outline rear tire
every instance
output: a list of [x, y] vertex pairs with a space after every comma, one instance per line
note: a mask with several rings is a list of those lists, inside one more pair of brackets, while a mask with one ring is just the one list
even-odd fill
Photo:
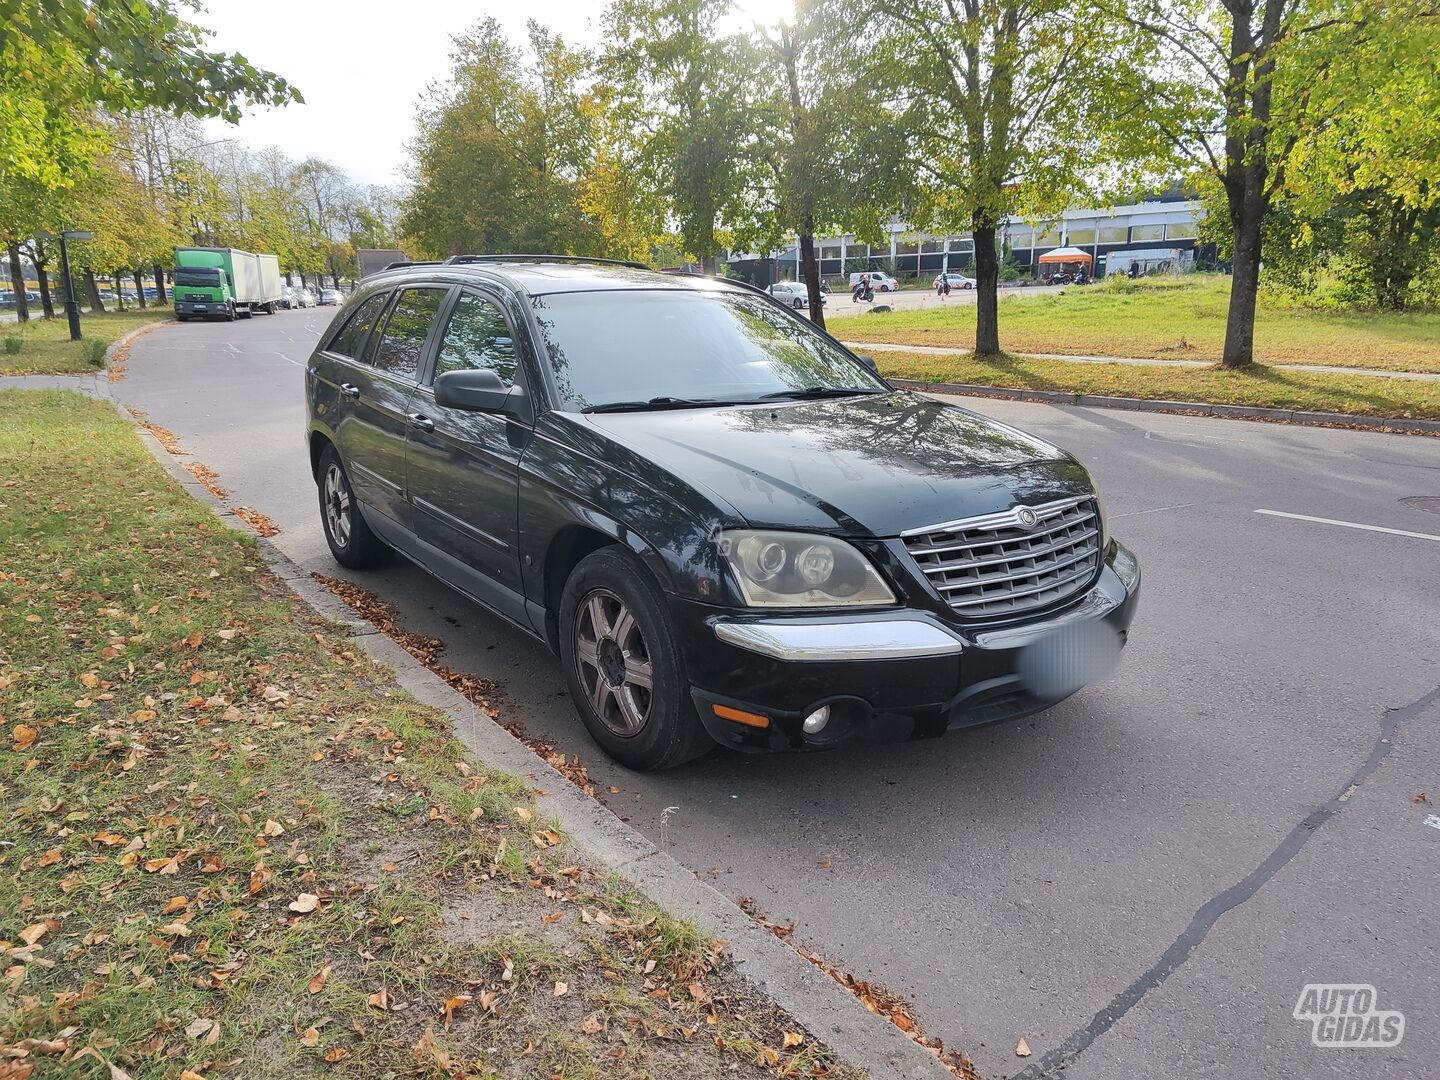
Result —
[[645, 771], [670, 768], [703, 755], [715, 746], [696, 714], [679, 648], [669, 624], [664, 596], [647, 569], [629, 551], [613, 545], [591, 554], [575, 567], [563, 590], [559, 615], [560, 651], [570, 694], [581, 719], [596, 742], [616, 761], [633, 769]]
[[390, 550], [371, 530], [365, 521], [338, 453], [331, 444], [321, 454], [317, 471], [317, 482], [322, 528], [332, 555], [339, 564], [351, 569], [366, 569], [383, 564], [388, 558]]

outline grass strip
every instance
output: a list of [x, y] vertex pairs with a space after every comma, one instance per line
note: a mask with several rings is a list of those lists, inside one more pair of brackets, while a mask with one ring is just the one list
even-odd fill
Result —
[[[124, 312], [109, 312], [101, 314], [81, 313], [82, 341], [69, 341], [68, 323], [63, 316], [50, 320], [35, 318], [24, 324], [4, 322], [0, 326], [0, 374], [69, 374], [94, 372], [104, 366], [102, 346], [107, 346], [128, 332], [144, 325], [170, 320], [173, 314], [168, 306], [152, 307], [143, 310], [132, 308]], [[100, 356], [99, 363], [87, 355], [87, 349], [96, 349]]]
[[0, 448], [0, 941], [0, 1072], [9, 1080], [457, 1077], [849, 1077], [855, 1075], [736, 974], [717, 944], [584, 863], [518, 780], [470, 761], [445, 715], [419, 705], [268, 573], [252, 538], [227, 527], [168, 478], [115, 410], [71, 392], [0, 391]]
[[[1229, 298], [1229, 280], [1206, 274], [1168, 279], [1105, 278], [1102, 283], [1039, 295], [1001, 296], [999, 318], [1001, 347], [1011, 352], [1173, 359], [1220, 360]], [[1255, 325], [1255, 359], [1264, 364], [1295, 363], [1440, 373], [1440, 312], [1369, 312], [1316, 309], [1262, 292]], [[847, 340], [971, 349], [974, 345], [976, 307], [973, 303], [952, 303], [945, 306], [853, 316], [842, 306], [826, 315], [834, 334]]]
[[887, 376], [929, 382], [963, 383], [998, 387], [1325, 412], [1397, 419], [1440, 419], [1440, 383], [1283, 370], [1261, 365], [1239, 371], [1216, 367], [1188, 368], [1118, 364], [1088, 364], [1010, 356], [981, 361], [968, 354], [950, 356], [886, 351], [874, 354], [881, 371]]

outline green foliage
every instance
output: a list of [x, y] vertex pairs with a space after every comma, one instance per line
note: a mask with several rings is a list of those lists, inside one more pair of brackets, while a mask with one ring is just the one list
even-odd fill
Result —
[[203, 30], [181, 18], [177, 4], [169, 0], [0, 0], [0, 174], [35, 181], [50, 187], [64, 187], [79, 173], [97, 145], [91, 115], [99, 107], [114, 113], [153, 107], [172, 113], [239, 120], [243, 104], [279, 105], [301, 100], [299, 93], [278, 75], [254, 67], [240, 55], [208, 51]]
[[[400, 216], [401, 228], [430, 254], [536, 251], [582, 254], [607, 254], [611, 243], [587, 210], [586, 199], [623, 214], [629, 199], [603, 195], [595, 184], [625, 184], [613, 161], [600, 158], [604, 178], [586, 176], [596, 160], [603, 111], [589, 82], [589, 57], [532, 22], [526, 52], [512, 47], [496, 20], [487, 18], [454, 40], [450, 80], [434, 91], [420, 118], [420, 128], [413, 146], [415, 184]], [[614, 230], [610, 238], [626, 246]]]
[[613, 0], [604, 17], [608, 45], [598, 70], [611, 92], [610, 106], [621, 126], [616, 152], [638, 176], [645, 205], [674, 215], [683, 251], [710, 268], [728, 240], [721, 223], [742, 218], [748, 172], [759, 158], [753, 113], [747, 102], [747, 84], [757, 60], [744, 37], [720, 34], [716, 28], [732, 10], [731, 0]]
[[84, 338], [81, 342], [81, 351], [84, 362], [97, 369], [104, 368], [109, 344], [103, 340], [92, 338]]
[[20, 353], [24, 345], [24, 339], [18, 336], [12, 335], [4, 337], [4, 350], [7, 355], [15, 355]]

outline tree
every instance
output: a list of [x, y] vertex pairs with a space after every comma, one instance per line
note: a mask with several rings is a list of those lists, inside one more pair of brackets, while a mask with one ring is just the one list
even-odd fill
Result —
[[[1150, 130], [1159, 150], [1212, 175], [1224, 194], [1233, 272], [1222, 362], [1228, 367], [1245, 367], [1253, 362], [1253, 333], [1267, 217], [1285, 188], [1298, 152], [1311, 144], [1345, 108], [1345, 95], [1338, 93], [1349, 58], [1371, 49], [1378, 40], [1415, 17], [1408, 0], [1372, 7], [1362, 0], [1131, 0], [1120, 12], [1156, 45], [1156, 61], [1140, 68], [1127, 96], [1133, 122]], [[1361, 78], [1374, 79], [1373, 69]]]
[[738, 243], [767, 250], [783, 247], [793, 233], [798, 245], [800, 278], [806, 282], [810, 318], [824, 329], [820, 266], [815, 243], [816, 234], [851, 231], [864, 236], [877, 235], [882, 221], [905, 204], [912, 183], [906, 163], [904, 119], [885, 108], [873, 92], [878, 84], [855, 77], [849, 32], [827, 34], [819, 9], [797, 1], [794, 23], [782, 22], [773, 34], [761, 33], [755, 47], [758, 68], [772, 77], [755, 81], [760, 91], [747, 107], [759, 139], [749, 188], [743, 199], [744, 214], [734, 227]]
[[455, 39], [450, 81], [434, 90], [423, 113], [414, 151], [413, 187], [401, 214], [400, 228], [428, 252], [445, 254], [535, 251], [581, 254], [605, 254], [605, 240], [585, 206], [582, 189], [597, 155], [599, 111], [587, 82], [590, 59], [535, 23], [530, 23], [526, 53], [512, 46], [495, 20], [488, 18]]
[[[1111, 154], [1101, 135], [1114, 120], [1109, 87], [1116, 68], [1140, 62], [1114, 21], [1088, 0], [940, 0], [875, 0], [872, 29], [862, 36], [866, 76], [896, 88], [892, 108], [904, 112], [906, 125], [914, 132], [911, 163], [918, 178], [919, 214], [941, 228], [968, 228], [974, 239], [977, 297], [976, 353], [998, 354], [998, 228], [1007, 215], [1016, 212], [1039, 218], [1055, 214], [1092, 183]], [[847, 17], [840, 0], [830, 0], [832, 19]], [[1125, 65], [1117, 65], [1114, 56], [1126, 56]]]
[[62, 186], [87, 160], [94, 147], [90, 113], [99, 106], [117, 113], [152, 106], [177, 114], [221, 117], [237, 123], [243, 103], [277, 105], [301, 100], [299, 93], [278, 75], [254, 67], [240, 55], [207, 51], [203, 29], [181, 18], [174, 0], [0, 0], [0, 173], [11, 173], [52, 186]]
[[731, 10], [730, 0], [614, 0], [603, 19], [610, 40], [599, 69], [613, 95], [612, 106], [630, 131], [630, 143], [625, 156], [677, 221], [682, 247], [711, 272], [721, 245], [721, 221], [739, 216], [744, 167], [753, 146], [751, 118], [745, 107], [745, 85], [755, 64], [747, 42], [738, 35], [717, 36], [716, 27]]
[[[1343, 299], [1395, 311], [1436, 292], [1425, 280], [1440, 251], [1440, 183], [1434, 171], [1440, 160], [1440, 78], [1433, 59], [1440, 51], [1440, 25], [1428, 20], [1398, 19], [1385, 22], [1337, 60], [1323, 90], [1332, 100], [1323, 105], [1329, 120], [1296, 148], [1271, 217], [1280, 219], [1263, 231], [1267, 271], [1291, 252], [1303, 252], [1311, 265], [1334, 266], [1341, 278]], [[1282, 236], [1280, 245], [1271, 244], [1272, 232]]]

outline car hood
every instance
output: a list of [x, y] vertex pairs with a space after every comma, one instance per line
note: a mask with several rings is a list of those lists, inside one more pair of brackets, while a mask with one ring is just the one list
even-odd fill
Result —
[[827, 531], [853, 537], [890, 537], [911, 529], [1007, 509], [1017, 503], [1033, 505], [1093, 491], [1088, 474], [1071, 456], [1048, 443], [955, 406], [914, 393], [900, 392], [882, 395], [769, 405], [585, 415], [583, 419], [601, 434], [732, 508], [751, 526]]

